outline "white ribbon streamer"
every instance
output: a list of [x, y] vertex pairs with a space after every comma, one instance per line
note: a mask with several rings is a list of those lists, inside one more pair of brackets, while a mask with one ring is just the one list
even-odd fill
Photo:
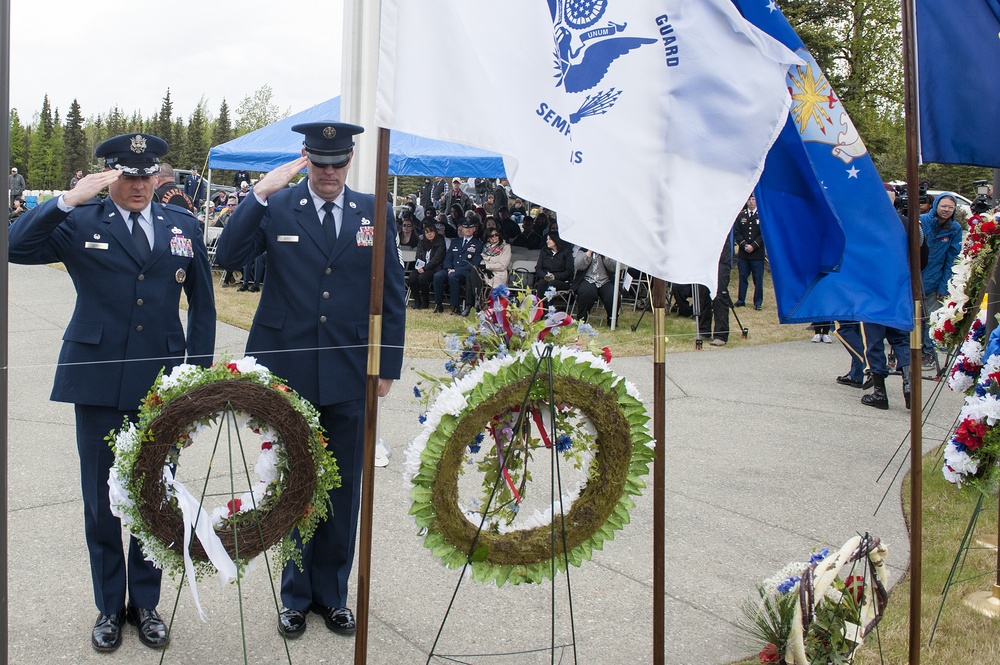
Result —
[[165, 484], [175, 497], [182, 514], [184, 529], [183, 557], [186, 575], [189, 581], [192, 595], [201, 620], [207, 623], [207, 618], [200, 604], [194, 566], [189, 552], [192, 528], [211, 562], [217, 570], [223, 585], [237, 578], [238, 573], [237, 568], [214, 530], [210, 516], [201, 506], [199, 501], [180, 482], [175, 480], [169, 467], [165, 466], [163, 472]]

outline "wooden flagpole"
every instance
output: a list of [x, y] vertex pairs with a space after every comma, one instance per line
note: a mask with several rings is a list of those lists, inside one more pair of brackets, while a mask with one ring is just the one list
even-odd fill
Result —
[[916, 89], [915, 14], [914, 0], [904, 0], [902, 7], [904, 74], [904, 97], [908, 215], [908, 239], [911, 288], [914, 306], [914, 325], [910, 341], [911, 392], [910, 437], [911, 484], [910, 489], [910, 583], [908, 661], [910, 665], [920, 665], [922, 550], [922, 375], [922, 286], [920, 266], [919, 199], [918, 171], [917, 124], [918, 113]]
[[370, 595], [371, 550], [374, 494], [374, 458], [377, 435], [379, 401], [378, 390], [380, 367], [385, 256], [387, 200], [389, 149], [390, 130], [379, 127], [376, 167], [374, 234], [372, 259], [369, 321], [369, 335], [365, 414], [364, 421], [362, 485], [360, 512], [360, 531], [357, 591], [357, 628], [355, 638], [355, 665], [366, 664], [367, 653]]
[[655, 446], [653, 490], [653, 665], [663, 665], [665, 656], [665, 412], [665, 371], [666, 283], [660, 279], [653, 279], [652, 301], [654, 317], [653, 382], [653, 423]]

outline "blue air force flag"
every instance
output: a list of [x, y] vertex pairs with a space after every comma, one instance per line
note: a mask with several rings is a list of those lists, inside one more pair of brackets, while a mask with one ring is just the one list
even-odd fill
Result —
[[557, 211], [563, 237], [669, 281], [706, 284], [714, 291], [720, 247], [762, 170], [764, 158], [786, 118], [790, 101], [783, 77], [789, 65], [800, 61], [792, 52], [744, 20], [728, 0], [514, 0], [498, 3], [481, 0], [383, 0], [376, 121], [382, 126], [428, 137], [477, 146], [501, 153], [515, 193]]
[[820, 68], [772, 0], [733, 0], [747, 19], [789, 47], [804, 59], [804, 64], [792, 66], [786, 74], [793, 105], [778, 141], [772, 147], [756, 190], [762, 230], [773, 278], [779, 318], [783, 324], [834, 321], [866, 321], [906, 330], [912, 329], [912, 308], [905, 228], [886, 195], [883, 183], [858, 132]]
[[1000, 168], [1000, 17], [1000, 0], [962, 0], [947, 2], [940, 0], [916, 0], [918, 102], [919, 118], [919, 147], [921, 161], [986, 166]]

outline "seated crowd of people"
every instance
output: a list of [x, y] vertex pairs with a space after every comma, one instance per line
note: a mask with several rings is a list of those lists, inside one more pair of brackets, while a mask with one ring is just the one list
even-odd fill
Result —
[[[560, 292], [556, 305], [565, 308], [570, 300], [565, 295], [571, 292], [578, 301], [576, 317], [585, 322], [599, 298], [609, 313], [613, 307], [615, 262], [588, 249], [576, 247], [560, 238], [554, 213], [541, 209], [528, 209], [524, 201], [512, 194], [506, 180], [495, 181], [479, 179], [464, 188], [461, 179], [455, 178], [446, 190], [444, 178], [426, 178], [420, 196], [410, 194], [397, 218], [399, 247], [414, 249], [416, 258], [407, 276], [415, 310], [433, 307], [434, 314], [444, 312], [446, 296], [452, 314], [464, 316], [486, 304], [484, 294], [502, 283], [529, 289], [541, 298]], [[526, 283], [511, 284], [512, 264], [517, 252], [537, 253], [537, 262]]]

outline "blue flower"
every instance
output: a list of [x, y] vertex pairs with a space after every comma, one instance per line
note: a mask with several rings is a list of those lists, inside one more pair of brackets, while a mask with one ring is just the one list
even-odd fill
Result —
[[557, 452], [564, 452], [568, 450], [572, 447], [573, 443], [572, 439], [566, 434], [561, 434], [556, 441], [556, 448]]
[[595, 337], [599, 334], [594, 330], [593, 326], [586, 322], [582, 322], [578, 324], [578, 330], [580, 334], [589, 336], [590, 337]]
[[419, 398], [422, 396], [418, 386], [414, 386], [413, 389], [414, 397]]
[[484, 433], [480, 431], [476, 436], [473, 443], [469, 447], [470, 452], [474, 454], [479, 453], [481, 449], [481, 445], [484, 440]]
[[556, 296], [557, 291], [554, 286], [549, 286], [544, 293], [544, 299], [549, 300]]
[[818, 563], [824, 559], [829, 555], [829, 549], [824, 547], [818, 551], [812, 554], [809, 561], [811, 565], [813, 563]]
[[798, 576], [794, 576], [787, 579], [783, 582], [779, 584], [777, 588], [778, 592], [784, 595], [793, 589], [795, 585], [802, 579]]
[[425, 413], [422, 413], [418, 415], [418, 419], [419, 423], [423, 424], [426, 422], [427, 418]]
[[472, 351], [463, 351], [460, 357], [460, 362], [467, 363], [474, 361], [478, 355]]
[[504, 284], [500, 284], [493, 289], [491, 293], [492, 299], [497, 299], [501, 297], [505, 298], [509, 296], [509, 291], [508, 287]]
[[497, 350], [496, 354], [496, 358], [501, 359], [506, 358], [509, 354], [508, 350], [505, 344], [500, 344]]
[[457, 372], [457, 368], [456, 364], [454, 360], [450, 360], [445, 363], [445, 369], [453, 378]]

